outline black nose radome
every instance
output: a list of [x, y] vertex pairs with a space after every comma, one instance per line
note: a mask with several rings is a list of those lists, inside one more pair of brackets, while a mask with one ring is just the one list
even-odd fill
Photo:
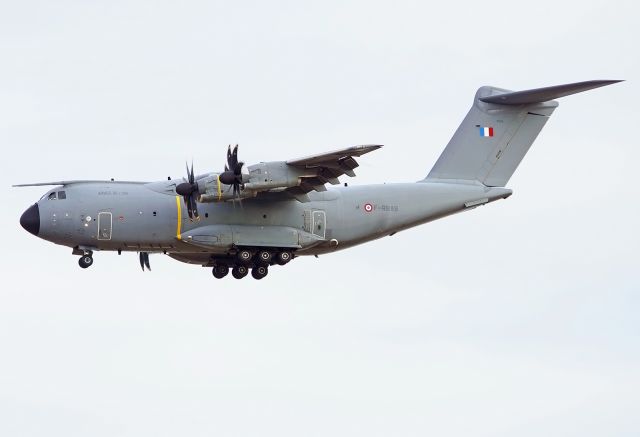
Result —
[[28, 208], [22, 215], [20, 219], [20, 223], [23, 228], [34, 235], [36, 235], [39, 233], [40, 223], [40, 217], [38, 204], [36, 203]]

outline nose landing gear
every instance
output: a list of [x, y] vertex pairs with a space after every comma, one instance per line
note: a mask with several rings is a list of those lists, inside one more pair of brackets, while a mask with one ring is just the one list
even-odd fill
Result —
[[88, 248], [84, 247], [79, 247], [77, 246], [73, 248], [72, 255], [80, 255], [78, 262], [79, 266], [84, 269], [90, 267], [93, 263], [93, 251]]
[[91, 254], [87, 254], [89, 255], [84, 255], [80, 257], [78, 263], [81, 268], [85, 269], [89, 267], [93, 264], [93, 259]]

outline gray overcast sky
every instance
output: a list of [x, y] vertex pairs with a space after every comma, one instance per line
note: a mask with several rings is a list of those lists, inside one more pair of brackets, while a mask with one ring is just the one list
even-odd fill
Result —
[[[295, 436], [308, 435], [425, 436], [631, 436], [640, 433], [640, 329], [638, 165], [639, 10], [633, 1], [443, 2], [370, 1], [276, 2], [155, 2], [129, 1], [0, 1], [0, 143], [2, 150], [3, 243], [0, 300], [0, 436]], [[510, 182], [512, 198], [337, 254], [297, 261], [272, 271], [266, 280], [214, 280], [209, 270], [181, 264], [162, 256], [151, 257], [153, 272], [142, 274], [135, 254], [98, 253], [93, 268], [81, 272], [69, 250], [34, 238], [19, 227], [18, 218], [46, 189], [10, 189], [10, 184], [61, 179], [104, 178], [151, 180], [182, 176], [185, 160], [194, 159], [197, 171], [220, 170], [228, 143], [239, 143], [244, 161], [287, 159], [353, 144], [380, 143], [386, 147], [363, 158], [354, 184], [417, 180], [424, 177], [469, 108], [476, 89], [483, 84], [522, 89], [592, 79], [628, 79], [624, 83], [565, 98]]]

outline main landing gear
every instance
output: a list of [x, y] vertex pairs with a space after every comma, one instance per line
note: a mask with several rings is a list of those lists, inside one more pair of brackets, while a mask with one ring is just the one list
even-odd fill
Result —
[[[249, 271], [249, 267], [242, 265], [235, 265], [231, 270], [232, 276], [236, 279], [241, 279], [248, 275]], [[213, 276], [218, 279], [224, 278], [229, 272], [229, 266], [222, 264], [213, 267], [212, 272]], [[259, 265], [251, 268], [252, 276], [256, 279], [261, 279], [265, 277], [268, 273], [268, 267], [264, 265]]]
[[242, 248], [236, 252], [235, 256], [219, 258], [214, 261], [216, 263], [212, 270], [213, 277], [220, 279], [226, 276], [230, 269], [234, 279], [241, 279], [247, 276], [250, 269], [252, 277], [258, 280], [264, 278], [269, 273], [269, 266], [277, 264], [284, 265], [288, 263], [294, 256], [292, 250], [272, 248], [274, 249], [262, 248], [258, 249]]

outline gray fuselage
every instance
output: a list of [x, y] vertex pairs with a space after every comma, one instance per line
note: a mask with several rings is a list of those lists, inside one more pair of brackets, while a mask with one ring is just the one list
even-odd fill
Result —
[[427, 182], [333, 187], [324, 192], [310, 193], [311, 202], [300, 202], [294, 199], [278, 200], [257, 198], [239, 202], [199, 203], [199, 220], [188, 219], [182, 197], [175, 195], [174, 183], [162, 181], [151, 183], [110, 182], [90, 182], [73, 184], [51, 190], [38, 201], [40, 223], [37, 236], [55, 243], [85, 250], [105, 250], [165, 252], [182, 261], [210, 265], [213, 258], [229, 256], [239, 247], [290, 247], [298, 255], [316, 255], [346, 248], [369, 241], [485, 203], [510, 196], [511, 190], [503, 188], [491, 188], [476, 184], [458, 184]]

